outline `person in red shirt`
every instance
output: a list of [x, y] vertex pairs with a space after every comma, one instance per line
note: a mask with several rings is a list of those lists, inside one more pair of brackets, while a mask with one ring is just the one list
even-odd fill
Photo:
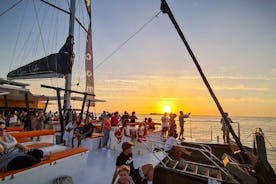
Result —
[[111, 114], [107, 114], [106, 118], [104, 118], [103, 123], [103, 135], [104, 133], [103, 140], [103, 148], [101, 149], [105, 149], [107, 148], [107, 144], [109, 139], [109, 136], [111, 128]]
[[113, 116], [111, 118], [111, 126], [116, 126], [114, 127], [118, 126], [119, 122], [119, 117], [118, 112], [114, 112]]

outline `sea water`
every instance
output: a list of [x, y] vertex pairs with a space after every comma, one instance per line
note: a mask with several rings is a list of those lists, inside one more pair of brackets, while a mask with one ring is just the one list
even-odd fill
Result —
[[[233, 128], [237, 135], [238, 135], [240, 131], [240, 139], [243, 145], [247, 146], [252, 148], [253, 142], [253, 133], [255, 130], [255, 128], [261, 128], [264, 134], [267, 152], [268, 159], [275, 172], [276, 170], [276, 117], [234, 117], [234, 116], [230, 118], [235, 122], [231, 124]], [[220, 121], [220, 117], [216, 116], [191, 116], [187, 118], [184, 127], [184, 136], [187, 141], [206, 142], [217, 142], [217, 141], [221, 142], [223, 141]], [[138, 121], [143, 121], [145, 117], [151, 117], [154, 122], [161, 122], [161, 115], [138, 115]], [[178, 117], [176, 117], [177, 129], [179, 133], [179, 124]]]

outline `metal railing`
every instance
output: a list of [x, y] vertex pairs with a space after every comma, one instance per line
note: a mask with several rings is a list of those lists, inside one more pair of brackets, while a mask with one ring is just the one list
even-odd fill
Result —
[[[180, 145], [176, 145], [183, 148], [186, 148], [192, 150], [198, 151], [214, 165], [212, 165], [204, 164], [185, 160], [186, 164], [187, 163], [204, 166], [207, 167], [219, 169], [222, 172], [227, 176], [229, 176], [229, 173], [226, 172], [223, 167], [219, 166], [224, 164], [219, 160], [210, 150], [206, 148], [209, 145], [205, 145], [197, 144], [203, 148], [197, 148], [189, 146]], [[151, 151], [155, 157], [159, 160], [162, 165], [167, 168], [166, 164], [163, 163], [162, 160], [159, 159], [152, 150], [152, 149], [148, 147], [144, 141], [143, 143], [149, 151]], [[161, 144], [163, 145], [165, 143], [160, 141], [149, 139], [146, 140], [148, 141]], [[171, 159], [166, 152], [162, 150], [168, 157], [169, 158]], [[211, 156], [208, 156], [209, 155]]]

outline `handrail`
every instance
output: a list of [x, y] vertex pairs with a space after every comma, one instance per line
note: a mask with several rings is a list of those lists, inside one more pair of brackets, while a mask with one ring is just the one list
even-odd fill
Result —
[[[223, 164], [213, 153], [212, 153], [208, 150], [200, 148], [190, 147], [192, 146], [177, 145], [178, 147], [187, 148], [189, 149], [198, 151], [202, 153], [215, 167], [216, 168], [218, 169], [226, 175], [228, 176], [229, 174], [220, 166], [212, 159], [213, 158], [216, 158], [216, 160], [220, 162], [220, 164], [224, 165]], [[149, 141], [157, 143], [161, 143], [164, 144], [164, 142], [148, 139], [146, 140]], [[213, 157], [211, 159], [205, 152], [207, 152], [207, 153], [211, 155], [209, 156]], [[198, 163], [194, 162], [197, 164], [200, 164]], [[145, 146], [145, 143], [144, 144]], [[163, 163], [162, 164], [163, 166]]]

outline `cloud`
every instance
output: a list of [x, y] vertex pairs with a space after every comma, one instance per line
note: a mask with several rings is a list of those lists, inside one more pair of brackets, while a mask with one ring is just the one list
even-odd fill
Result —
[[239, 85], [235, 86], [215, 86], [214, 88], [217, 90], [232, 90], [247, 91], [260, 91], [264, 92], [269, 91], [271, 90], [269, 88], [255, 87], [249, 87], [242, 85]]
[[242, 97], [240, 98], [224, 98], [223, 101], [228, 102], [237, 103], [241, 103], [245, 102], [250, 103], [259, 103], [274, 104], [276, 103], [276, 99], [266, 98], [267, 99], [252, 97]]

